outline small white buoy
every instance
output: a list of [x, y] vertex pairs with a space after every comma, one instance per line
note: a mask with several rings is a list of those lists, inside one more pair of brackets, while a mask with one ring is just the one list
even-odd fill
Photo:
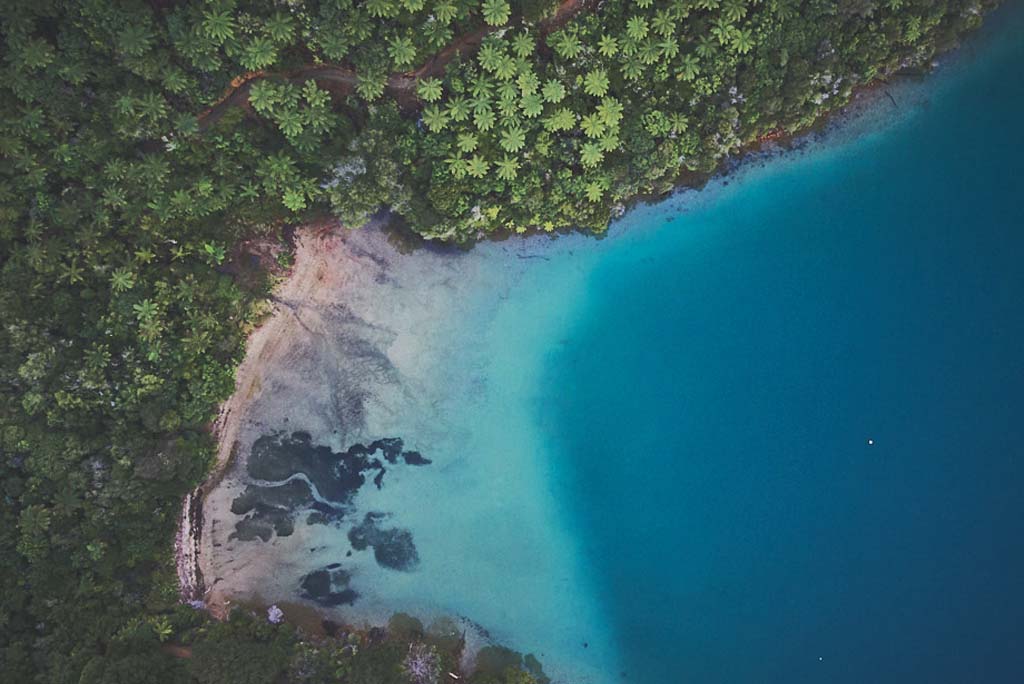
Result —
[[868, 445], [874, 445], [874, 440], [869, 438], [867, 441]]
[[819, 661], [823, 661], [823, 657], [821, 656], [818, 657]]

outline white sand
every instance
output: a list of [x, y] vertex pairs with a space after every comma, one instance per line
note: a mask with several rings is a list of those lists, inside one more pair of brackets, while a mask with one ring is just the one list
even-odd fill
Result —
[[[525, 652], [534, 652], [559, 681], [601, 681], [617, 669], [598, 601], [577, 558], [570, 527], [551, 491], [549, 455], [537, 434], [531, 391], [544, 358], [545, 346], [572, 295], [566, 290], [552, 299], [542, 278], [548, 262], [517, 257], [527, 244], [487, 245], [469, 252], [425, 249], [403, 256], [388, 245], [382, 231], [373, 227], [355, 232], [300, 236], [295, 272], [280, 290], [274, 317], [254, 335], [239, 374], [239, 387], [218, 424], [222, 461], [236, 448], [238, 458], [206, 498], [200, 561], [210, 605], [217, 611], [229, 601], [296, 602], [299, 579], [312, 569], [339, 562], [353, 574], [352, 587], [361, 595], [355, 604], [324, 612], [346, 622], [383, 622], [396, 609], [424, 616], [455, 615], [476, 623], [499, 642]], [[357, 511], [340, 526], [306, 525], [301, 515], [291, 536], [272, 538], [270, 542], [228, 540], [238, 517], [229, 512], [231, 501], [245, 485], [245, 460], [255, 438], [276, 430], [304, 430], [334, 450], [384, 437], [400, 437], [434, 463], [426, 467], [390, 466], [382, 490], [365, 485], [355, 500]], [[390, 513], [386, 525], [406, 528], [412, 532], [421, 561], [414, 573], [379, 568], [370, 550], [349, 552], [348, 528], [370, 510]], [[560, 273], [559, 288], [579, 279], [570, 268]]]

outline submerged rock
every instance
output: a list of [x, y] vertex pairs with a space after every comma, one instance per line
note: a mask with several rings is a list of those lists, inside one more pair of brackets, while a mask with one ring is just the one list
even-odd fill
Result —
[[247, 513], [260, 504], [291, 511], [301, 507], [311, 506], [315, 501], [308, 484], [300, 479], [294, 479], [280, 485], [266, 486], [249, 484], [242, 494], [233, 500], [231, 506], [231, 512], [239, 515]]
[[387, 517], [385, 513], [371, 512], [366, 514], [362, 523], [352, 528], [348, 535], [350, 543], [357, 550], [363, 550], [369, 547], [373, 548], [375, 560], [382, 567], [406, 572], [414, 570], [420, 560], [411, 534], [408, 530], [400, 528], [382, 528], [379, 523]]
[[402, 455], [406, 464], [416, 466], [432, 464], [431, 460], [424, 457], [417, 451], [405, 451]]
[[[324, 445], [315, 445], [308, 432], [296, 431], [289, 435], [280, 432], [264, 435], [253, 444], [247, 468], [251, 478], [272, 484], [250, 484], [231, 502], [231, 513], [246, 516], [237, 522], [229, 539], [269, 541], [273, 535], [287, 536], [293, 533], [296, 515], [308, 513], [305, 520], [308, 525], [337, 523], [344, 519], [355, 493], [366, 484], [368, 471], [377, 471], [372, 481], [377, 488], [382, 488], [387, 464], [397, 464], [400, 459], [409, 465], [419, 466], [431, 463], [417, 451], [403, 451], [403, 439], [394, 437], [379, 439], [365, 445], [356, 443], [339, 453]], [[419, 560], [408, 531], [389, 531], [374, 534], [375, 555], [382, 566], [408, 570]]]
[[304, 576], [300, 583], [301, 595], [324, 606], [352, 605], [359, 595], [349, 586], [351, 579], [350, 573], [343, 569], [339, 564], [335, 563], [318, 570], [313, 571]]
[[282, 537], [291, 535], [294, 531], [293, 515], [290, 510], [267, 505], [262, 503], [256, 503], [249, 514], [235, 524], [235, 532], [229, 536], [229, 540], [253, 541], [258, 538], [267, 543], [274, 534]]
[[280, 482], [302, 472], [323, 499], [339, 506], [350, 503], [353, 495], [366, 483], [366, 473], [376, 470], [375, 485], [381, 486], [386, 469], [385, 464], [396, 464], [400, 458], [408, 465], [425, 465], [431, 463], [417, 451], [403, 451], [403, 439], [394, 437], [378, 439], [368, 444], [355, 443], [344, 451], [336, 452], [326, 445], [313, 445], [311, 434], [297, 430], [288, 435], [279, 432], [260, 437], [253, 445], [248, 463], [248, 473], [253, 479]]
[[337, 453], [327, 446], [313, 444], [309, 432], [295, 431], [290, 436], [278, 433], [260, 437], [253, 445], [248, 463], [248, 474], [256, 480], [281, 481], [303, 472], [323, 499], [339, 504], [349, 503], [353, 494], [366, 482], [364, 471], [383, 469], [383, 463], [378, 459], [368, 457], [369, 451], [361, 445], [354, 445], [344, 452]]

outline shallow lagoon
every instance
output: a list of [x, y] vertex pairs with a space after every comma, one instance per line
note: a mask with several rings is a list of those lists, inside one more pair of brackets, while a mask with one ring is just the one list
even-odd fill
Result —
[[[309, 331], [304, 353], [271, 369], [250, 411], [248, 447], [262, 434], [300, 429], [336, 452], [395, 437], [432, 462], [423, 466], [389, 465], [378, 489], [368, 477], [333, 523], [295, 523], [293, 533], [256, 540], [229, 539], [238, 519], [224, 511], [249, 482], [243, 461], [209, 504], [215, 582], [226, 595], [251, 595], [267, 602], [297, 599], [306, 572], [341, 564], [358, 599], [329, 609], [343, 619], [380, 619], [393, 609], [463, 616], [515, 648], [537, 653], [557, 680], [590, 682], [1019, 681], [1024, 665], [1018, 627], [1023, 618], [1024, 430], [1024, 266], [1024, 178], [1020, 173], [1024, 11], [1015, 6], [993, 16], [992, 29], [925, 84], [894, 87], [895, 106], [877, 105], [795, 154], [749, 163], [727, 180], [630, 213], [601, 242], [578, 236], [485, 244], [468, 254], [430, 250], [402, 256], [373, 232], [347, 238], [334, 265], [350, 275], [321, 310], [297, 304], [293, 314]], [[389, 568], [351, 540], [368, 513], [383, 513], [382, 526], [406, 532], [415, 544], [417, 562]]]

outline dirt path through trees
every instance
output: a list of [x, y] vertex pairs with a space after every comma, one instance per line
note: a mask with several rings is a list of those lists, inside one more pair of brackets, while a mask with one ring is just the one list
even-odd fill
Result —
[[[303, 67], [293, 71], [270, 73], [262, 70], [247, 73], [233, 79], [228, 89], [217, 102], [198, 116], [199, 125], [205, 128], [216, 122], [229, 107], [236, 106], [248, 107], [248, 96], [253, 82], [268, 78], [280, 78], [291, 81], [302, 82], [312, 78], [320, 85], [339, 97], [353, 93], [359, 78], [354, 68], [340, 65], [322, 64]], [[388, 78], [385, 90], [406, 110], [416, 110], [420, 103], [416, 90], [417, 82], [422, 79], [442, 76], [447, 66], [456, 55], [476, 50], [487, 35], [510, 26], [484, 26], [470, 33], [461, 35], [414, 70], [391, 74]], [[540, 39], [559, 29], [581, 11], [590, 0], [562, 0], [554, 14], [537, 25]]]

